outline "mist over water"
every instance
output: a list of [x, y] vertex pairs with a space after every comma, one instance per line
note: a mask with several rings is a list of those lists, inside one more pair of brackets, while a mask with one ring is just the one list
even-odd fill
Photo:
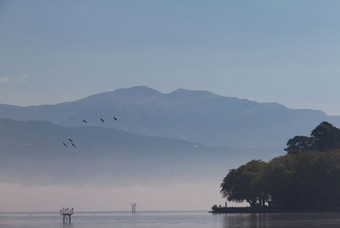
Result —
[[168, 184], [158, 185], [145, 184], [145, 185], [138, 184], [134, 185], [114, 187], [102, 186], [57, 186], [53, 185], [47, 186], [28, 186], [17, 184], [0, 184], [0, 206], [1, 204], [0, 212], [27, 211], [58, 211], [64, 207], [75, 208], [76, 211], [113, 211], [125, 211], [131, 209], [131, 203], [137, 203], [137, 210], [192, 210], [193, 208], [203, 210], [209, 210], [213, 204], [223, 204], [224, 200], [216, 191], [219, 183], [210, 182], [194, 183], [173, 182]]

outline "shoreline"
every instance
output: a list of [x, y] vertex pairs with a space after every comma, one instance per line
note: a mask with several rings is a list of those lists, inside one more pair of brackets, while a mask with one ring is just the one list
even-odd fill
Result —
[[277, 209], [271, 208], [261, 208], [241, 207], [219, 207], [209, 211], [209, 213], [216, 214], [222, 214], [235, 213], [233, 214], [240, 213], [338, 213], [340, 212], [340, 208], [335, 208], [315, 209], [281, 209], [275, 208]]

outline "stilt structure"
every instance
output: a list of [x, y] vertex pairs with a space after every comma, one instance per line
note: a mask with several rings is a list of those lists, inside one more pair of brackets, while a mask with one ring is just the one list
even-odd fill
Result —
[[64, 216], [63, 217], [63, 223], [71, 223], [71, 215], [73, 215], [74, 211], [73, 207], [72, 209], [66, 208], [62, 208], [64, 209], [60, 210], [60, 215]]
[[135, 213], [136, 211], [136, 203], [131, 203], [132, 209], [132, 213]]

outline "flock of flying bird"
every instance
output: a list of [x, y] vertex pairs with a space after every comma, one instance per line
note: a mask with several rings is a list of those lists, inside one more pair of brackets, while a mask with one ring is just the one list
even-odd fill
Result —
[[[75, 147], [77, 146], [75, 145], [73, 140], [70, 138], [68, 138], [68, 140], [74, 148]], [[103, 118], [100, 118], [100, 121], [104, 123], [105, 122]], [[65, 147], [69, 147], [68, 146], [64, 141], [63, 144]], [[114, 120], [117, 121], [118, 121], [117, 117], [113, 117]], [[88, 122], [85, 120], [82, 121], [87, 124]]]

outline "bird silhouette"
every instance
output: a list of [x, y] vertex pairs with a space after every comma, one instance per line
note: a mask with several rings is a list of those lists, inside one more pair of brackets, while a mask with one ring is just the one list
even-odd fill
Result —
[[76, 147], [74, 143], [71, 143], [73, 147]]
[[63, 144], [66, 148], [67, 146], [65, 142], [64, 141]]
[[68, 139], [69, 141], [73, 143], [73, 140], [69, 138]]
[[100, 119], [104, 124], [104, 121], [101, 117]]
[[85, 123], [87, 123], [87, 121], [85, 120], [82, 121]]
[[115, 116], [114, 119], [116, 122], [118, 120]]

